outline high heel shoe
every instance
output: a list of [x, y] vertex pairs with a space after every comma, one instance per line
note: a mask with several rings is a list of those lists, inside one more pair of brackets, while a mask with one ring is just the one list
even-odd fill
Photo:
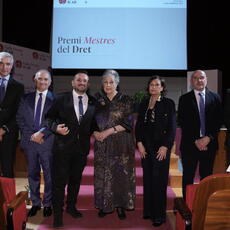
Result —
[[162, 225], [164, 223], [161, 221], [153, 221], [153, 226], [158, 227]]
[[117, 208], [117, 211], [118, 217], [121, 221], [122, 220], [126, 219], [126, 216], [124, 208]]
[[100, 217], [104, 217], [108, 214], [104, 212], [102, 212], [104, 211], [100, 209], [98, 213], [98, 216]]
[[153, 220], [153, 226], [158, 227], [162, 225], [162, 224], [166, 222], [165, 219], [155, 219], [157, 220]]

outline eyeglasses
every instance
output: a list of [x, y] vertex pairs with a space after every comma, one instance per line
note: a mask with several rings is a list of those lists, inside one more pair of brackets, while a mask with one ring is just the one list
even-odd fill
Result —
[[157, 88], [158, 87], [162, 87], [161, 84], [150, 84], [150, 87]]

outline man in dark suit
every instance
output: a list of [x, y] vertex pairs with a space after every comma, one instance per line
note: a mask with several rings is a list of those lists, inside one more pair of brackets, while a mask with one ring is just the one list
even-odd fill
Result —
[[32, 201], [32, 207], [28, 214], [29, 217], [36, 216], [37, 211], [41, 209], [40, 184], [40, 177], [41, 167], [42, 167], [44, 178], [44, 195], [42, 203], [44, 207], [43, 214], [46, 217], [52, 214], [51, 204], [52, 192], [51, 171], [52, 151], [54, 136], [52, 132], [46, 127], [45, 115], [53, 103], [54, 97], [53, 93], [48, 90], [51, 83], [51, 78], [50, 73], [46, 70], [39, 70], [35, 75], [34, 79], [36, 87], [36, 91], [24, 95], [21, 101], [16, 117], [21, 133], [21, 145], [27, 158], [28, 166], [28, 176], [30, 192], [30, 197]]
[[73, 78], [72, 83], [73, 91], [61, 94], [60, 94], [55, 101], [55, 102], [48, 112], [47, 117], [49, 120], [50, 128], [56, 133], [55, 138], [53, 152], [53, 193], [54, 227], [59, 227], [63, 226], [62, 215], [64, 203], [65, 187], [68, 183], [67, 191], [66, 212], [70, 214], [72, 217], [77, 218], [82, 217], [82, 213], [77, 210], [75, 206], [79, 190], [83, 170], [86, 164], [90, 146], [90, 137], [94, 129], [92, 126], [94, 125], [95, 99], [86, 93], [89, 79], [87, 73], [83, 72], [79, 72]]
[[206, 88], [207, 82], [207, 77], [205, 72], [201, 70], [196, 70], [191, 77], [191, 83], [193, 90], [180, 97], [178, 109], [178, 121], [182, 131], [182, 134], [180, 147], [182, 159], [183, 173], [183, 177], [182, 181], [183, 187], [183, 197], [186, 198], [186, 186], [189, 184], [193, 184], [196, 170], [198, 164], [199, 162], [199, 168], [200, 180], [212, 173], [215, 156], [218, 146], [218, 132], [222, 123], [222, 109], [220, 96], [215, 93], [210, 91]]
[[16, 122], [16, 114], [21, 97], [24, 93], [24, 86], [20, 83], [14, 80], [10, 74], [14, 63], [13, 57], [10, 53], [4, 52], [0, 52], [0, 157], [1, 175], [4, 177], [8, 177], [13, 178], [14, 176], [13, 168], [15, 156], [18, 134], [18, 128]]

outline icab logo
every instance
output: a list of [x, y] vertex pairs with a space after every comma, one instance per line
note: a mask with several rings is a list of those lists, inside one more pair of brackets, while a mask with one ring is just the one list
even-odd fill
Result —
[[61, 4], [65, 4], [66, 2], [66, 0], [59, 0], [60, 5]]

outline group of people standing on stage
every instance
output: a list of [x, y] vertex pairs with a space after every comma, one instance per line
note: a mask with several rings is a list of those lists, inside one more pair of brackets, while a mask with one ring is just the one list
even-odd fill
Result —
[[[21, 145], [28, 160], [28, 177], [32, 207], [29, 211], [28, 216], [32, 217], [43, 207], [43, 216], [54, 215], [53, 227], [63, 227], [63, 214], [65, 191], [67, 186], [66, 212], [75, 219], [84, 216], [76, 207], [83, 170], [87, 163], [87, 157], [89, 153], [91, 136], [95, 137], [94, 150], [94, 188], [95, 206], [98, 210], [98, 217], [104, 217], [116, 210], [118, 217], [122, 220], [126, 218], [126, 210], [135, 210], [135, 147], [137, 146], [142, 161], [144, 194], [143, 199], [143, 218], [152, 220], [154, 226], [161, 226], [166, 220], [166, 204], [170, 157], [170, 153], [174, 142], [176, 130], [176, 113], [175, 104], [172, 99], [165, 97], [166, 85], [165, 80], [158, 76], [151, 77], [148, 82], [146, 98], [140, 104], [134, 132], [133, 109], [133, 99], [119, 91], [119, 74], [114, 70], [106, 70], [102, 76], [102, 90], [93, 97], [88, 93], [89, 79], [87, 72], [83, 71], [76, 73], [72, 80], [72, 91], [54, 95], [49, 89], [51, 82], [50, 73], [46, 70], [39, 70], [35, 75], [34, 79], [36, 91], [24, 94], [24, 87], [10, 76], [13, 65], [13, 55], [1, 51], [0, 56], [0, 160], [2, 176], [13, 177], [13, 164], [18, 131], [18, 126], [21, 133]], [[183, 170], [183, 196], [186, 197], [186, 185], [193, 183], [198, 162], [201, 179], [211, 174], [216, 152], [218, 147], [217, 138], [218, 132], [222, 123], [222, 109], [220, 97], [206, 88], [208, 78], [203, 70], [196, 70], [191, 77], [191, 83], [193, 90], [180, 97], [178, 109], [178, 123], [182, 130], [181, 151]], [[44, 196], [42, 201], [40, 195], [40, 172], [42, 168], [44, 176]]]

